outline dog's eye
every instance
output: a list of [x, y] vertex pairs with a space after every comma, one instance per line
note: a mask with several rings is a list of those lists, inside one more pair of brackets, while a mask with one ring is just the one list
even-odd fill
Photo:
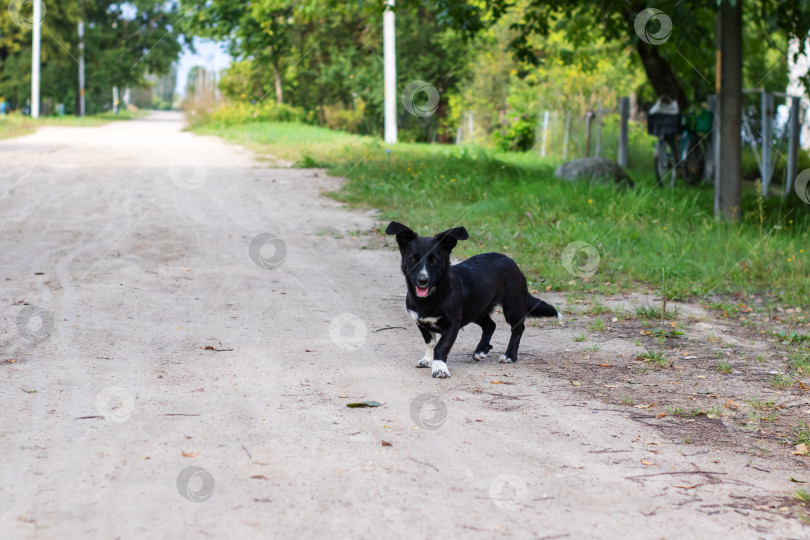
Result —
[[415, 256], [411, 256], [409, 260], [410, 263], [415, 264], [418, 262], [418, 258]]
[[430, 256], [428, 259], [428, 262], [432, 264], [438, 263], [439, 261], [438, 257], [434, 256]]

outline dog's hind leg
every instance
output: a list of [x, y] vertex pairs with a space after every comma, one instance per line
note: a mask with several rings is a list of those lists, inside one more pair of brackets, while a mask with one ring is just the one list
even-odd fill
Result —
[[486, 357], [492, 348], [490, 341], [493, 334], [496, 328], [496, 324], [487, 313], [474, 322], [482, 328], [482, 337], [474, 352], [473, 357], [474, 360], [478, 361]]
[[421, 368], [430, 368], [432, 365], [434, 357], [434, 350], [437, 342], [436, 333], [423, 329], [420, 325], [419, 329], [426, 343], [427, 347], [424, 357], [416, 364], [416, 367]]
[[511, 337], [506, 352], [499, 358], [499, 362], [504, 363], [513, 363], [517, 361], [520, 342], [523, 333], [525, 329], [524, 321], [526, 316], [525, 304], [521, 306], [512, 306], [508, 309], [504, 306], [504, 316], [511, 329]]

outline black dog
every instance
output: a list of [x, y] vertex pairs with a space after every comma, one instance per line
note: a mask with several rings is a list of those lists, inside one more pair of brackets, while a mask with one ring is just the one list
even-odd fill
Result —
[[[465, 228], [457, 227], [437, 234], [433, 237], [422, 237], [401, 223], [391, 221], [386, 230], [386, 234], [395, 235], [402, 258], [401, 268], [406, 278], [407, 289], [406, 308], [415, 321], [427, 344], [427, 350], [423, 359], [417, 363], [417, 367], [432, 367], [432, 377], [448, 377], [447, 357], [461, 328], [472, 322], [482, 327], [483, 334], [473, 356], [475, 360], [483, 359], [492, 348], [490, 341], [496, 326], [490, 316], [495, 306], [502, 305], [504, 317], [511, 327], [511, 337], [506, 352], [500, 358], [500, 362], [513, 363], [516, 359], [526, 317], [561, 317], [554, 307], [529, 294], [526, 278], [513, 260], [503, 254], [489, 253], [474, 256], [459, 264], [450, 266], [450, 253], [459, 240], [466, 240], [469, 236]], [[436, 334], [441, 334], [437, 343]]]

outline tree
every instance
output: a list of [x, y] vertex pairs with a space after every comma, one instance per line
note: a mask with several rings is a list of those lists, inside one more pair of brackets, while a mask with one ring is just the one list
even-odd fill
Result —
[[[41, 95], [65, 103], [67, 112], [73, 112], [78, 91], [78, 47], [77, 24], [81, 17], [85, 22], [86, 66], [88, 112], [97, 112], [110, 107], [112, 86], [133, 87], [146, 84], [145, 73], [162, 74], [167, 72], [181, 51], [182, 18], [177, 6], [172, 3], [161, 3], [148, 0], [135, 0], [125, 3], [108, 0], [66, 0], [58, 2], [47, 2], [42, 28], [42, 66]], [[0, 17], [0, 94], [16, 108], [22, 106], [30, 97], [31, 49], [31, 24], [18, 25], [11, 17]], [[30, 21], [32, 3], [20, 0], [12, 0], [12, 10], [21, 9], [22, 19]]]

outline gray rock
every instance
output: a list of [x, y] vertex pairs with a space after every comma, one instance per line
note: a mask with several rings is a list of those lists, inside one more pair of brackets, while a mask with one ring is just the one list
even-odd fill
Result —
[[559, 178], [571, 181], [583, 180], [590, 181], [608, 182], [612, 181], [618, 184], [625, 183], [632, 188], [634, 184], [625, 171], [619, 165], [608, 159], [599, 157], [588, 157], [581, 158], [562, 164], [555, 170], [554, 175]]

